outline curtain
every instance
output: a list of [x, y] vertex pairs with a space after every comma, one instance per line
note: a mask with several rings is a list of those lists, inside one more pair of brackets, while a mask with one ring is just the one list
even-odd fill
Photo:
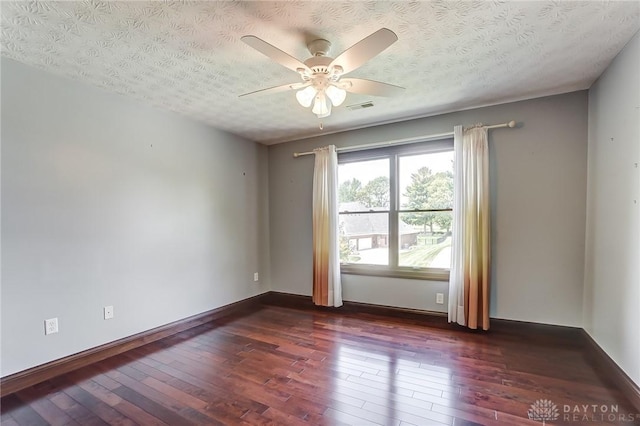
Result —
[[313, 218], [313, 301], [316, 305], [342, 307], [342, 293], [340, 271], [338, 229], [338, 204], [337, 200], [338, 184], [337, 174], [338, 170], [337, 154], [335, 146], [332, 145], [314, 150], [315, 160], [313, 183]]
[[449, 303], [448, 320], [473, 329], [480, 327], [484, 330], [489, 330], [489, 316], [490, 244], [489, 177], [488, 143], [487, 129], [480, 125], [463, 130], [462, 126], [455, 126], [454, 131], [454, 145], [455, 165], [452, 239], [452, 259], [449, 286]]

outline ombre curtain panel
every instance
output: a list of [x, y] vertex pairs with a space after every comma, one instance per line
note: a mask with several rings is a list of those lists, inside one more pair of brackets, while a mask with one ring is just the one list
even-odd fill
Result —
[[336, 147], [332, 145], [314, 150], [315, 158], [313, 181], [313, 271], [313, 301], [315, 305], [337, 307], [342, 306], [342, 292], [340, 270], [338, 228], [339, 224], [338, 207], [338, 164]]
[[489, 330], [490, 269], [490, 214], [489, 191], [489, 162], [487, 129], [482, 124], [469, 129], [463, 129], [461, 125], [454, 128], [454, 145], [455, 161], [454, 194], [452, 235], [452, 259], [449, 286], [449, 297], [448, 320], [473, 329]]

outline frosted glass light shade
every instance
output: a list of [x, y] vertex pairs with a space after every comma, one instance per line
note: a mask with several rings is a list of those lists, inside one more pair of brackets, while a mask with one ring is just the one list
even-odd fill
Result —
[[331, 109], [332, 109], [330, 100], [326, 102], [327, 108], [327, 112], [323, 114], [319, 114], [318, 113], [317, 118], [323, 118], [327, 117], [331, 115]]
[[323, 115], [330, 113], [328, 104], [327, 99], [324, 92], [320, 92], [315, 96], [315, 100], [312, 112], [318, 116]]
[[296, 97], [300, 105], [306, 108], [310, 106], [316, 95], [316, 90], [313, 86], [309, 86], [304, 89], [300, 90], [296, 92]]
[[328, 98], [330, 99], [333, 106], [338, 106], [342, 104], [346, 98], [346, 91], [330, 84], [326, 89], [325, 92]]

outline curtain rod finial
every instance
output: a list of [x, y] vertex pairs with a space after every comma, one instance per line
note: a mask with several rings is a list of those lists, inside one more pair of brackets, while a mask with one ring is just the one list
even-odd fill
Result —
[[512, 120], [512, 121], [509, 122], [508, 125], [509, 128], [514, 128], [516, 126], [516, 122]]

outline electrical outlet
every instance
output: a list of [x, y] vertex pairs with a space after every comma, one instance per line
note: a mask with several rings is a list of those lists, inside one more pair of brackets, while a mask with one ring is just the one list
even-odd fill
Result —
[[49, 319], [45, 320], [45, 335], [54, 334], [54, 333], [58, 333], [59, 330], [58, 325], [58, 318], [51, 318], [53, 319]]
[[108, 306], [104, 307], [104, 318], [105, 320], [112, 319], [114, 316], [114, 310], [113, 306]]
[[442, 293], [436, 293], [436, 304], [444, 304], [444, 294]]
[[260, 273], [256, 272], [254, 274], [254, 282], [258, 282], [259, 280], [259, 274]]

